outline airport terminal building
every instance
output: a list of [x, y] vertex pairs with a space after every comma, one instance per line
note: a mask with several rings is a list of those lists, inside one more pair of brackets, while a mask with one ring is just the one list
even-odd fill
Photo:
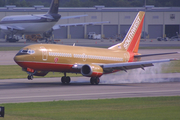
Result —
[[[143, 31], [145, 31], [146, 38], [155, 39], [158, 37], [171, 37], [176, 35], [180, 33], [180, 7], [158, 7], [150, 6], [142, 7], [135, 7], [131, 8], [125, 7], [115, 7], [113, 8], [101, 6], [94, 6], [96, 7], [76, 8], [59, 8], [59, 14], [62, 16], [66, 16], [81, 15], [86, 14], [89, 16], [70, 19], [60, 19], [58, 23], [57, 24], [83, 23], [87, 22], [91, 22], [110, 21], [110, 23], [99, 24], [93, 25], [75, 26], [71, 26], [61, 27], [62, 28], [53, 32], [55, 39], [83, 39], [88, 37], [88, 33], [91, 32], [95, 32], [96, 34], [100, 34], [105, 38], [114, 38], [119, 35], [122, 37], [126, 34], [135, 17], [139, 10], [140, 11], [146, 11], [145, 21], [144, 22]], [[1, 7], [0, 10], [0, 19], [1, 19], [6, 16], [13, 15], [17, 15], [38, 14], [43, 14], [47, 12], [48, 8], [42, 6], [26, 7], [18, 7], [14, 6], [10, 5], [12, 6]], [[0, 35], [0, 39], [4, 37], [4, 35], [1, 31]]]

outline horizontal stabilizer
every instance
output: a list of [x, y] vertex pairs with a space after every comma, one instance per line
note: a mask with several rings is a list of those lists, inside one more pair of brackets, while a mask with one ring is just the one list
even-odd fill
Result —
[[174, 54], [178, 54], [180, 52], [171, 52], [169, 53], [163, 53], [151, 54], [140, 55], [136, 55], [133, 57], [138, 58], [143, 57], [154, 56], [163, 55]]

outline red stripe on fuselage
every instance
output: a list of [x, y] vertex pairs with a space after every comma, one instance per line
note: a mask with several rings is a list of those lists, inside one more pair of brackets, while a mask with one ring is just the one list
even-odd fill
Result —
[[[49, 71], [54, 72], [64, 72], [77, 73], [81, 73], [80, 70], [78, 70], [72, 69], [72, 66], [74, 65], [66, 64], [59, 64], [47, 63], [31, 62], [17, 62], [17, 64], [23, 68], [30, 68], [37, 71], [47, 71], [51, 72]], [[93, 72], [91, 76], [88, 77], [99, 77], [103, 75], [103, 73]]]
[[29, 68], [40, 71], [46, 71], [61, 72], [75, 72], [80, 73], [80, 70], [78, 70], [72, 69], [72, 66], [74, 65], [66, 64], [59, 64], [47, 63], [33, 62], [17, 62], [17, 64], [23, 68]]

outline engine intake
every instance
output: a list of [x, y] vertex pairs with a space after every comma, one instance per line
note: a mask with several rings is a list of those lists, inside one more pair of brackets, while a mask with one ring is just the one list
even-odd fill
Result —
[[82, 66], [81, 70], [81, 74], [84, 76], [91, 77], [99, 77], [103, 75], [103, 71], [102, 67], [101, 67], [98, 65], [91, 65], [85, 64], [87, 65]]

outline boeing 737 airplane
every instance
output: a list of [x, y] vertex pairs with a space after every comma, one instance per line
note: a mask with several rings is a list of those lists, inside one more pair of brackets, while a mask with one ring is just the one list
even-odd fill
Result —
[[109, 23], [109, 21], [97, 22], [82, 23], [68, 24], [55, 25], [59, 20], [60, 18], [63, 19], [67, 19], [81, 17], [86, 16], [88, 15], [83, 15], [69, 16], [61, 17], [62, 16], [58, 14], [59, 2], [59, 0], [52, 0], [52, 2], [49, 10], [46, 14], [38, 15], [26, 15], [8, 16], [4, 17], [0, 22], [0, 30], [4, 32], [7, 36], [6, 40], [9, 41], [13, 42], [18, 41], [18, 38], [15, 36], [21, 36], [24, 34], [41, 34], [45, 36], [43, 37], [49, 36], [45, 33], [49, 34], [48, 31], [51, 32], [54, 30], [59, 29], [63, 26], [82, 25], [100, 24], [103, 23]]
[[176, 59], [164, 59], [158, 60], [140, 61], [140, 58], [143, 57], [156, 55], [175, 54], [179, 52], [164, 53], [156, 54], [150, 54], [142, 55], [138, 53], [139, 44], [140, 42], [141, 34], [145, 13], [145, 12], [140, 11], [137, 15], [128, 32], [123, 41], [120, 43], [108, 48], [109, 49], [101, 48], [84, 47], [76, 46], [59, 45], [51, 44], [42, 44], [30, 45], [20, 50], [14, 58], [14, 60], [18, 65], [22, 67], [22, 69], [28, 73], [28, 80], [32, 80], [34, 75], [37, 76], [45, 76], [49, 72], [61, 72], [65, 74], [61, 79], [62, 84], [69, 84], [71, 80], [70, 77], [66, 76], [66, 73], [81, 73], [83, 76], [90, 77], [90, 84], [99, 84], [100, 78], [103, 74], [107, 74], [112, 73], [119, 71], [123, 71], [127, 72], [127, 70], [140, 68], [143, 69], [147, 67], [153, 66], [154, 63], [167, 62], [171, 61]]

